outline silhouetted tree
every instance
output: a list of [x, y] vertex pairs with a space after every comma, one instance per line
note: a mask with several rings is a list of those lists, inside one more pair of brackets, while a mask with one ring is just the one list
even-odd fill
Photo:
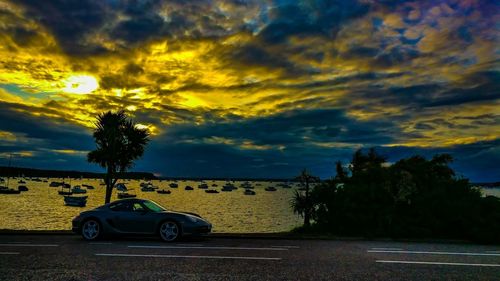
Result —
[[309, 173], [305, 168], [297, 178], [295, 179], [299, 181], [301, 187], [304, 189], [304, 193], [299, 193], [301, 192], [296, 191], [292, 200], [292, 207], [295, 213], [299, 214], [299, 215], [303, 216], [304, 220], [304, 226], [308, 227], [311, 223], [310, 224], [312, 214], [314, 207], [313, 201], [311, 199], [310, 192], [310, 184], [320, 182], [319, 177], [314, 176]]
[[116, 183], [118, 174], [123, 172], [132, 167], [134, 161], [142, 156], [146, 145], [149, 141], [149, 133], [147, 129], [138, 128], [133, 121], [128, 118], [124, 111], [113, 112], [110, 111], [97, 115], [95, 125], [96, 126], [93, 135], [96, 145], [96, 150], [89, 152], [87, 156], [89, 162], [98, 164], [102, 167], [106, 169], [105, 181], [106, 187], [105, 203], [110, 203], [113, 188]]
[[347, 172], [342, 165], [341, 161], [337, 161], [336, 164], [336, 174], [335, 179], [341, 182], [344, 182], [346, 179], [348, 175], [347, 176]]
[[[384, 165], [385, 158], [377, 153], [373, 148], [366, 153], [359, 149], [354, 153], [350, 167], [352, 174], [340, 183], [338, 179], [339, 171], [335, 180], [325, 181], [313, 189], [309, 203], [301, 196], [303, 206], [313, 206], [311, 215], [314, 219], [315, 225], [313, 229], [343, 235], [350, 235], [406, 237], [447, 238], [469, 239], [480, 242], [500, 242], [500, 227], [498, 223], [500, 216], [500, 199], [495, 197], [482, 197], [480, 190], [471, 186], [468, 180], [457, 176], [449, 165], [453, 159], [449, 154], [437, 154], [430, 160], [418, 155], [402, 159], [391, 165]], [[337, 161], [337, 170], [342, 167]]]

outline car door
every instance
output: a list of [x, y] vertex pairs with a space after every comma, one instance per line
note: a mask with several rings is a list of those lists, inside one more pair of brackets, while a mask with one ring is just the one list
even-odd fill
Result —
[[125, 202], [121, 202], [112, 208], [113, 213], [112, 217], [112, 221], [113, 225], [118, 231], [126, 233], [150, 233], [154, 232], [154, 228], [150, 213], [147, 208], [140, 203], [140, 201], [129, 201]]
[[110, 216], [110, 223], [117, 231], [122, 232], [127, 232], [125, 233], [133, 232], [133, 228], [127, 223], [132, 215], [132, 202], [128, 201], [122, 201], [112, 205], [110, 208], [112, 212]]

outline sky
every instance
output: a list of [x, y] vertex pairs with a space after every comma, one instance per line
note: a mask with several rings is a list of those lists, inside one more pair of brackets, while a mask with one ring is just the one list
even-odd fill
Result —
[[287, 178], [296, 175], [304, 168], [323, 178], [334, 176], [334, 163], [339, 160], [347, 165], [356, 149], [374, 147], [392, 162], [417, 154], [429, 157], [438, 153], [450, 153], [455, 159], [453, 166], [459, 175], [478, 181], [500, 181], [500, 2], [484, 0], [453, 0], [409, 1], [401, 0], [289, 1], [200, 0], [144, 1], [108, 0], [80, 1], [0, 0], [0, 165], [7, 165], [9, 155], [13, 155], [13, 166], [52, 169], [102, 171], [97, 165], [87, 163], [86, 154], [96, 147], [91, 136], [96, 115], [105, 111], [122, 109], [142, 127], [148, 127], [152, 135], [143, 157], [132, 170], [153, 172], [159, 176], [205, 177]]

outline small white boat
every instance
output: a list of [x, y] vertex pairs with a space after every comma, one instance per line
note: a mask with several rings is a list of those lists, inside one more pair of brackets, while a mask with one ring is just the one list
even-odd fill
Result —
[[156, 190], [158, 188], [156, 188], [152, 185], [151, 184], [146, 186], [141, 187], [141, 191], [146, 192], [151, 192]]
[[115, 185], [115, 188], [119, 191], [124, 192], [128, 191], [128, 188], [124, 185], [126, 184], [120, 183], [119, 183]]

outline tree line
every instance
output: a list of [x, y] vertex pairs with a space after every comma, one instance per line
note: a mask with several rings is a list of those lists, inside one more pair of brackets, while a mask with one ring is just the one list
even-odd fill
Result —
[[493, 196], [482, 196], [481, 191], [470, 184], [468, 179], [457, 176], [449, 165], [453, 159], [449, 154], [440, 154], [428, 159], [418, 155], [402, 159], [392, 164], [387, 163], [387, 159], [372, 148], [367, 151], [357, 150], [353, 155], [351, 162], [345, 166], [340, 162], [336, 162], [336, 174], [333, 178], [323, 181], [304, 170], [298, 178], [303, 186], [302, 191], [296, 191], [291, 203], [293, 210], [304, 217], [304, 226], [296, 231], [302, 231], [346, 236], [414, 238], [465, 239], [478, 242], [493, 243], [500, 243], [500, 199]]

